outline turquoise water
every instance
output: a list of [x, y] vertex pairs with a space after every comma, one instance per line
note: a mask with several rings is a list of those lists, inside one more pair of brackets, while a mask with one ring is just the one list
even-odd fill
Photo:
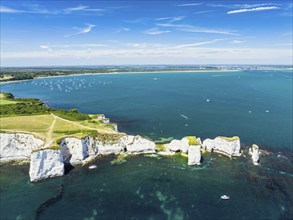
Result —
[[120, 130], [132, 134], [140, 134], [155, 140], [168, 137], [179, 138], [186, 135], [195, 135], [204, 138], [213, 138], [219, 135], [231, 136], [236, 134], [241, 138], [242, 142], [247, 144], [256, 143], [263, 147], [269, 147], [292, 148], [292, 72], [287, 71], [247, 71], [242, 72], [182, 73], [156, 73], [109, 75], [87, 75], [40, 79], [19, 83], [1, 84], [1, 91], [13, 92], [17, 97], [35, 97], [47, 102], [53, 107], [69, 109], [77, 107], [80, 112], [91, 113], [104, 113], [108, 117], [117, 122]]
[[[97, 164], [98, 168], [93, 170], [88, 170], [88, 165], [83, 167], [78, 166], [63, 177], [44, 181], [36, 184], [30, 183], [27, 173], [28, 166], [16, 167], [7, 165], [1, 167], [1, 219], [115, 219], [290, 219], [293, 213], [292, 204], [293, 194], [290, 190], [293, 178], [290, 174], [290, 161], [288, 157], [292, 158], [292, 152], [287, 152], [287, 157], [278, 153], [272, 153], [262, 156], [262, 166], [255, 166], [244, 157], [233, 160], [213, 154], [205, 154], [203, 165], [199, 167], [191, 167], [186, 165], [187, 160], [170, 157], [149, 158], [141, 155], [128, 157], [126, 163], [114, 166], [110, 162], [115, 156], [102, 157], [91, 163]], [[222, 194], [227, 194], [231, 197], [227, 202], [219, 199]]]
[[[152, 158], [141, 155], [128, 157], [126, 163], [114, 166], [110, 163], [116, 156], [101, 157], [91, 163], [98, 165], [97, 169], [89, 170], [87, 166], [77, 166], [63, 177], [47, 180], [34, 184], [29, 182], [28, 165], [17, 166], [5, 165], [0, 166], [0, 219], [161, 219], [292, 219], [293, 214], [292, 131], [292, 72], [278, 71], [252, 71], [250, 72], [192, 73], [159, 73], [108, 75], [87, 75], [40, 79], [18, 83], [1, 84], [1, 91], [13, 92], [17, 97], [37, 97], [55, 107], [68, 109], [77, 107], [79, 111], [89, 113], [104, 113], [119, 124], [119, 129], [126, 132], [144, 135], [156, 140], [169, 137], [179, 138], [191, 134], [204, 138], [222, 135], [236, 135], [240, 136], [246, 156], [231, 160], [225, 157], [214, 154], [204, 154], [202, 166], [186, 166], [187, 158], [173, 157], [162, 157]], [[254, 166], [247, 154], [247, 145], [251, 143], [257, 143], [263, 150], [260, 158], [261, 166]], [[223, 193], [229, 195], [231, 199], [227, 201], [218, 200]]]

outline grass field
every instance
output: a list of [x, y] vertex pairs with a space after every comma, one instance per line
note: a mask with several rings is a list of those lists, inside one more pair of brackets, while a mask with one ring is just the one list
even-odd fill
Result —
[[28, 133], [32, 134], [36, 137], [45, 141], [44, 147], [49, 147], [56, 146], [61, 139], [67, 137], [74, 137], [81, 138], [90, 135], [102, 135], [106, 133], [111, 136], [107, 137], [111, 139], [112, 135], [111, 133], [115, 133], [113, 124], [104, 123], [98, 119], [96, 115], [91, 115], [79, 113], [76, 109], [69, 110], [69, 111], [57, 109], [53, 109], [45, 107], [42, 102], [36, 99], [14, 99], [14, 96], [10, 93], [0, 93], [0, 132], [15, 133]]
[[14, 101], [2, 99], [0, 97], [0, 106], [3, 105], [15, 104], [19, 102], [15, 101]]
[[30, 133], [37, 137], [42, 139], [45, 141], [45, 145], [56, 145], [58, 140], [62, 138], [69, 137], [75, 137], [79, 138], [84, 137], [95, 132], [104, 133], [111, 133], [115, 132], [109, 126], [98, 121], [98, 119], [91, 119], [95, 122], [91, 123], [90, 122], [86, 123], [77, 121], [72, 121], [61, 118], [52, 114], [47, 115], [38, 115], [24, 116], [8, 117], [4, 117], [0, 118], [0, 127], [1, 131], [14, 133], [17, 132]]
[[52, 123], [54, 119], [54, 117], [50, 115], [37, 115], [35, 116], [24, 116], [8, 117], [0, 118], [0, 124], [1, 130], [19, 131], [32, 132], [43, 133], [49, 130], [49, 128]]

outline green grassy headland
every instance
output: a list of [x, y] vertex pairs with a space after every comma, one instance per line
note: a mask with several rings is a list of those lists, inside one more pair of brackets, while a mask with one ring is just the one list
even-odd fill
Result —
[[44, 147], [47, 148], [57, 146], [64, 137], [72, 137], [83, 138], [89, 135], [95, 136], [102, 141], [107, 142], [105, 141], [112, 142], [117, 140], [117, 134], [115, 134], [113, 125], [105, 123], [95, 115], [91, 115], [80, 113], [75, 109], [69, 110], [62, 110], [45, 107], [43, 103], [36, 99], [24, 99], [14, 98], [12, 94], [8, 93], [0, 93], [0, 133], [27, 133], [32, 134], [36, 137], [42, 139], [45, 143]]

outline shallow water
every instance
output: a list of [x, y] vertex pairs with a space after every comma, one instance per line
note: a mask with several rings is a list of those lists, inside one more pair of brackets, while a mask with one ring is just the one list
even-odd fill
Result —
[[[288, 151], [286, 156], [274, 151], [268, 154], [263, 153], [261, 160], [261, 166], [253, 166], [249, 158], [242, 157], [231, 160], [225, 157], [208, 153], [203, 155], [204, 160], [201, 166], [186, 166], [187, 158], [173, 157], [162, 157], [152, 158], [141, 155], [127, 157], [127, 162], [119, 165], [110, 165], [115, 156], [100, 157], [90, 164], [97, 164], [98, 168], [94, 169], [88, 169], [89, 165], [76, 167], [63, 177], [48, 180], [35, 184], [29, 183], [28, 170], [28, 164], [20, 167], [4, 165], [0, 167], [1, 173], [1, 219], [136, 219], [291, 219], [293, 212], [292, 205], [293, 193], [291, 189], [293, 177], [290, 168], [292, 164], [292, 152]], [[222, 194], [230, 195], [230, 200], [225, 201], [219, 199]]]
[[[4, 165], [0, 166], [0, 219], [169, 219], [292, 219], [293, 214], [292, 131], [292, 72], [278, 71], [252, 71], [250, 72], [203, 73], [158, 73], [111, 75], [87, 75], [40, 79], [18, 83], [2, 84], [1, 91], [12, 92], [18, 97], [36, 97], [48, 102], [50, 106], [61, 108], [78, 108], [80, 112], [93, 113], [104, 113], [119, 123], [119, 130], [142, 135], [155, 139], [173, 137], [179, 138], [191, 134], [204, 138], [222, 135], [239, 135], [244, 146], [245, 156], [231, 160], [225, 157], [214, 154], [203, 154], [203, 162], [201, 166], [186, 166], [187, 158], [177, 157], [147, 157], [142, 155], [128, 157], [126, 163], [112, 166], [111, 162], [116, 156], [100, 157], [91, 164], [97, 164], [97, 169], [88, 169], [88, 166], [77, 166], [65, 176], [30, 184], [28, 175], [29, 165], [18, 166]], [[261, 166], [254, 166], [247, 154], [247, 148], [249, 143], [257, 143], [263, 150], [260, 158]], [[223, 193], [229, 195], [231, 199], [227, 201], [218, 200]]]

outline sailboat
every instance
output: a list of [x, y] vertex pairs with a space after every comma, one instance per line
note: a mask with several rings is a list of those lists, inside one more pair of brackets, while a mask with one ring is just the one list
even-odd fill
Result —
[[226, 195], [222, 195], [220, 198], [223, 200], [229, 200], [230, 198], [230, 197]]

